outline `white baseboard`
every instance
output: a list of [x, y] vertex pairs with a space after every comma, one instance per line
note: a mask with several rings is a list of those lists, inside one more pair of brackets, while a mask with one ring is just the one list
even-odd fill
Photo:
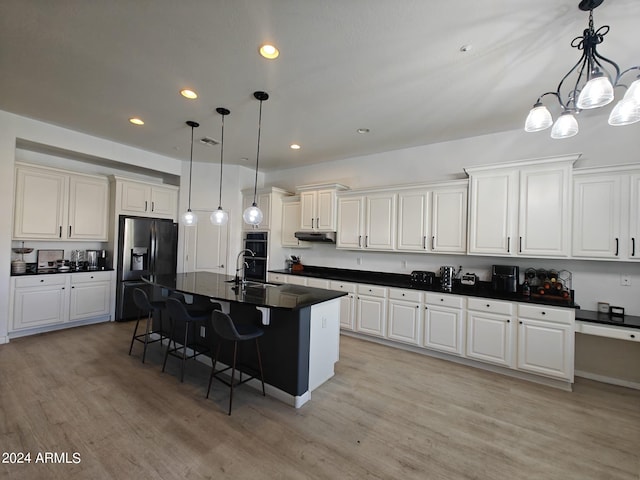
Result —
[[593, 380], [604, 383], [640, 390], [640, 383], [622, 379], [606, 376], [584, 371], [576, 370], [575, 372], [575, 376], [588, 379]]
[[9, 337], [7, 336], [0, 336], [0, 344], [4, 344], [9, 343]]

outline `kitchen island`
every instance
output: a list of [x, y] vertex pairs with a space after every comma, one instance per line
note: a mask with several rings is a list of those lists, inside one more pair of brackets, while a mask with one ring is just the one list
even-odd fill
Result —
[[[144, 279], [151, 284], [165, 290], [165, 294], [175, 291], [185, 294], [206, 297], [219, 302], [225, 312], [230, 314], [236, 323], [259, 323], [264, 331], [260, 343], [266, 387], [269, 394], [298, 408], [310, 399], [312, 391], [334, 375], [334, 365], [339, 359], [339, 298], [346, 293], [295, 285], [282, 285], [251, 282], [243, 286], [235, 286], [233, 277], [209, 272], [194, 272], [172, 275], [152, 275]], [[240, 352], [240, 362], [250, 365], [256, 364], [253, 349], [245, 349]], [[224, 355], [221, 361], [226, 364]], [[213, 335], [212, 331], [205, 335]]]

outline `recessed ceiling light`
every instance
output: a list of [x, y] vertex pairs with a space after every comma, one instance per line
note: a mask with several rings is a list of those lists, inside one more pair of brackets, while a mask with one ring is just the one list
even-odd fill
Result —
[[298, 144], [292, 144], [291, 143], [290, 148], [294, 150], [298, 150], [302, 147]]
[[196, 99], [198, 96], [196, 92], [192, 90], [186, 89], [184, 89], [180, 91], [180, 94], [186, 98], [191, 99]]
[[141, 119], [137, 117], [134, 117], [129, 119], [129, 122], [135, 125], [142, 126], [140, 125], [144, 125], [144, 121]]
[[358, 128], [357, 131], [357, 133], [362, 134], [369, 133], [370, 131], [370, 129], [366, 128]]
[[279, 50], [274, 46], [269, 44], [265, 44], [261, 46], [260, 45], [259, 51], [260, 55], [267, 59], [274, 59], [278, 57], [279, 55]]
[[463, 53], [468, 52], [471, 50], [472, 50], [473, 46], [470, 44], [464, 44], [466, 45], [462, 45], [459, 50]]

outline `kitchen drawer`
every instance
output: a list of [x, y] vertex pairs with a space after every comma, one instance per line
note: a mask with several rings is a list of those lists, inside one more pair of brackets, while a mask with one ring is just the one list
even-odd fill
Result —
[[107, 281], [111, 280], [112, 272], [108, 271], [94, 271], [96, 272], [91, 272], [71, 273], [71, 283], [73, 284], [94, 282]]
[[330, 281], [325, 279], [315, 278], [307, 278], [307, 286], [316, 288], [329, 289]]
[[286, 274], [274, 273], [268, 273], [268, 281], [276, 283], [287, 283], [287, 276]]
[[511, 315], [514, 309], [514, 305], [512, 302], [498, 301], [490, 299], [476, 298], [467, 298], [467, 308], [471, 310], [489, 312], [497, 314]]
[[600, 336], [631, 341], [640, 342], [640, 329], [629, 328], [603, 325], [577, 321], [576, 324], [576, 331], [583, 334]]
[[413, 290], [390, 288], [389, 291], [389, 298], [394, 299], [410, 301], [417, 302], [421, 302], [422, 298], [422, 292]]
[[387, 289], [386, 287], [382, 287], [370, 285], [358, 285], [358, 295], [364, 295], [378, 297], [386, 297]]
[[64, 285], [68, 277], [68, 274], [55, 274], [51, 275], [38, 275], [25, 277], [15, 278], [15, 284], [16, 288], [29, 287], [39, 286], [58, 285]]
[[569, 324], [571, 324], [574, 319], [574, 311], [570, 309], [563, 309], [541, 306], [537, 306], [526, 304], [518, 304], [518, 317], [548, 321]]
[[454, 295], [446, 294], [430, 293], [426, 293], [425, 302], [427, 304], [444, 306], [454, 308], [464, 308], [464, 297]]
[[330, 287], [329, 287], [331, 290], [342, 291], [350, 293], [355, 293], [357, 285], [352, 283], [343, 282], [337, 281], [330, 281]]

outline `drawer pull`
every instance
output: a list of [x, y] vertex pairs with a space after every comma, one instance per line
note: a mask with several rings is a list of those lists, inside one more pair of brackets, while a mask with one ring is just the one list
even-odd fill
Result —
[[546, 312], [544, 311], [541, 312], [542, 315], [546, 315]]
[[441, 298], [440, 301], [443, 302], [444, 300], [444, 298]]
[[507, 323], [510, 323], [510, 319], [507, 319]]
[[630, 338], [634, 339], [635, 337], [635, 335], [634, 334], [630, 334]]
[[490, 304], [486, 304], [486, 307], [489, 308], [490, 308]]

